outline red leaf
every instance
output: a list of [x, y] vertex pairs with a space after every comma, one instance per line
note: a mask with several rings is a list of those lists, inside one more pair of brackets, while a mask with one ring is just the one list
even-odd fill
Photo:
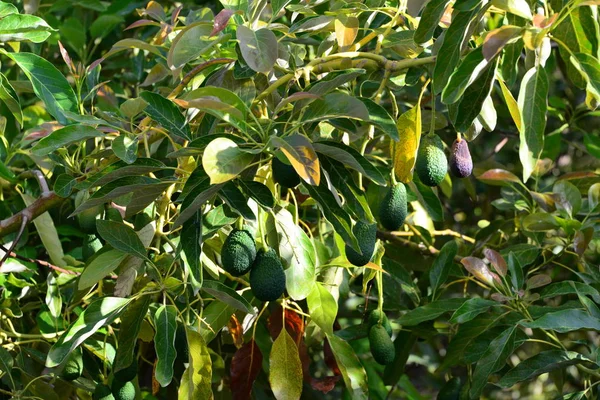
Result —
[[232, 360], [230, 370], [231, 380], [230, 384], [234, 400], [240, 400], [249, 399], [252, 390], [252, 386], [258, 375], [261, 369], [262, 359], [262, 354], [253, 339], [236, 351]]
[[[285, 313], [285, 317], [286, 329], [296, 344], [299, 345], [304, 333], [304, 322], [301, 316], [293, 311], [286, 308]], [[268, 327], [270, 334], [273, 339], [277, 338], [281, 331], [282, 327], [282, 322], [283, 314], [282, 309], [279, 305], [271, 314], [268, 321]]]
[[325, 394], [331, 391], [339, 380], [341, 376], [327, 376], [322, 378], [316, 379], [318, 378], [311, 378], [311, 386], [316, 390], [320, 391]]
[[324, 353], [324, 359], [327, 366], [331, 369], [335, 376], [337, 376], [341, 375], [341, 372], [338, 366], [328, 340], [326, 338], [325, 340], [323, 349]]
[[223, 9], [215, 16], [213, 30], [209, 36], [211, 37], [215, 35], [225, 29], [231, 17], [235, 12], [232, 10], [227, 9]]

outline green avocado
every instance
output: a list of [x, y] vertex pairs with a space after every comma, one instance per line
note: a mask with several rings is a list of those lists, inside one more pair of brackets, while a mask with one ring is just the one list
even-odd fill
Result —
[[221, 261], [224, 269], [232, 275], [237, 277], [246, 274], [250, 269], [256, 257], [256, 248], [254, 239], [250, 233], [246, 230], [242, 230], [234, 229], [229, 235], [222, 246], [221, 255]]
[[134, 360], [127, 368], [123, 369], [120, 370], [114, 373], [114, 379], [122, 382], [126, 382], [131, 381], [137, 376], [138, 370], [138, 365], [137, 360]]
[[418, 176], [422, 183], [431, 187], [439, 185], [443, 180], [447, 172], [448, 164], [443, 148], [443, 144], [440, 138], [436, 135], [427, 135], [422, 140], [418, 152], [416, 164], [415, 168]]
[[83, 363], [82, 352], [80, 348], [78, 348], [71, 353], [62, 371], [61, 376], [64, 380], [71, 381], [78, 379], [82, 375], [83, 369]]
[[286, 279], [282, 264], [274, 249], [270, 249], [266, 251], [263, 249], [259, 250], [250, 272], [250, 281], [251, 289], [256, 298], [262, 301], [273, 301], [278, 299], [285, 292]]
[[[367, 318], [367, 324], [369, 328], [369, 329], [379, 323], [381, 312], [380, 314], [379, 310], [375, 309], [370, 312]], [[384, 312], [381, 324], [385, 329], [389, 336], [391, 337], [392, 333], [392, 329], [391, 325], [387, 317]]]
[[404, 222], [408, 212], [407, 199], [407, 194], [406, 189], [403, 183], [397, 183], [391, 188], [383, 199], [380, 206], [379, 215], [380, 221], [383, 227], [390, 231], [395, 231], [401, 228]]
[[457, 377], [453, 377], [442, 387], [437, 396], [437, 400], [459, 400], [462, 386], [461, 378]]
[[346, 256], [350, 263], [356, 266], [364, 266], [370, 261], [374, 251], [377, 238], [376, 239], [377, 228], [376, 224], [369, 224], [359, 220], [355, 225], [353, 229], [354, 234], [359, 243], [362, 254], [360, 254], [348, 245], [345, 246]]
[[369, 341], [371, 352], [376, 362], [382, 365], [387, 365], [392, 363], [395, 358], [395, 348], [393, 343], [385, 328], [381, 325], [373, 325], [369, 331]]
[[118, 380], [114, 380], [112, 386], [112, 392], [115, 400], [135, 400], [135, 396], [136, 392], [135, 386], [132, 381], [123, 382]]
[[92, 396], [92, 400], [115, 400], [115, 398], [112, 393], [111, 389], [106, 385], [102, 384], [98, 384]]
[[82, 252], [83, 260], [86, 260], [94, 255], [98, 251], [102, 248], [102, 244], [99, 238], [94, 234], [89, 234], [84, 237], [82, 245]]
[[294, 188], [301, 182], [301, 178], [295, 170], [292, 165], [287, 164], [281, 161], [277, 157], [273, 157], [271, 166], [272, 166], [273, 177], [274, 181], [284, 187], [289, 188]]
[[101, 213], [103, 209], [103, 205], [98, 205], [98, 206], [87, 209], [80, 213], [76, 216], [81, 230], [85, 233], [92, 234], [96, 232], [96, 219]]

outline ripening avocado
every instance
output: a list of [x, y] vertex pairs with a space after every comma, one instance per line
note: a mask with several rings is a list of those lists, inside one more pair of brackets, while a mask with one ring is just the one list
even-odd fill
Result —
[[403, 183], [397, 183], [393, 186], [392, 186], [382, 201], [380, 206], [379, 215], [380, 221], [384, 228], [390, 231], [396, 231], [402, 226], [408, 213], [407, 196], [406, 189]]
[[123, 382], [119, 380], [114, 380], [112, 386], [112, 392], [115, 400], [135, 400], [135, 396], [136, 392], [135, 386], [132, 381]]
[[106, 385], [102, 384], [98, 384], [92, 396], [92, 400], [115, 400], [115, 398], [112, 393], [111, 388]]
[[457, 377], [453, 377], [442, 387], [437, 396], [437, 400], [459, 400], [462, 386], [461, 378]]
[[356, 266], [364, 266], [369, 262], [373, 254], [375, 248], [377, 227], [376, 224], [369, 224], [359, 220], [353, 227], [353, 232], [360, 246], [362, 254], [360, 254], [348, 245], [345, 246], [346, 256], [350, 263]]
[[96, 220], [103, 210], [103, 205], [98, 206], [87, 209], [80, 213], [76, 216], [81, 230], [85, 233], [91, 234], [96, 232]]
[[[370, 312], [367, 318], [367, 324], [369, 328], [369, 329], [373, 326], [379, 324], [380, 316], [381, 314], [378, 309], [375, 309]], [[393, 335], [392, 334], [392, 329], [391, 325], [387, 317], [384, 312], [381, 324], [385, 329], [389, 336]]]
[[250, 269], [256, 257], [256, 246], [253, 236], [246, 230], [242, 230], [234, 229], [229, 235], [222, 246], [221, 255], [221, 259], [223, 267], [225, 270], [234, 276], [241, 276], [247, 273]]
[[273, 177], [274, 181], [284, 187], [289, 188], [294, 188], [301, 182], [301, 178], [295, 170], [292, 165], [287, 164], [281, 161], [277, 157], [273, 157], [271, 166], [272, 166]]
[[137, 376], [138, 372], [138, 365], [137, 360], [134, 360], [127, 368], [123, 369], [120, 370], [114, 373], [114, 379], [122, 382], [126, 382], [131, 381]]
[[471, 175], [473, 167], [473, 162], [470, 153], [467, 141], [458, 137], [454, 142], [452, 148], [452, 153], [450, 159], [450, 170], [455, 177], [460, 178], [465, 178]]
[[259, 250], [250, 272], [250, 281], [251, 289], [256, 298], [262, 301], [273, 301], [282, 296], [285, 290], [286, 279], [282, 264], [274, 249], [270, 249], [266, 251], [263, 249]]
[[448, 166], [447, 160], [443, 148], [443, 144], [440, 138], [436, 135], [427, 135], [422, 140], [418, 152], [416, 164], [415, 168], [418, 176], [422, 183], [428, 186], [436, 186], [442, 182], [446, 174]]
[[64, 380], [71, 381], [78, 379], [82, 375], [83, 369], [83, 365], [82, 352], [80, 348], [78, 348], [70, 354], [61, 374], [61, 376]]
[[382, 365], [387, 365], [392, 363], [395, 358], [395, 348], [390, 336], [384, 327], [376, 324], [369, 329], [369, 341], [371, 352], [376, 362]]
[[88, 234], [83, 239], [82, 248], [82, 252], [83, 260], [86, 260], [94, 255], [98, 251], [102, 248], [102, 244], [99, 238], [94, 234]]

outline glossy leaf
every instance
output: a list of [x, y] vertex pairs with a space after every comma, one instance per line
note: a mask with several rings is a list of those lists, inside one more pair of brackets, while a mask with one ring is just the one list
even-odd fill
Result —
[[548, 313], [533, 321], [529, 322], [524, 322], [520, 325], [534, 329], [543, 329], [550, 330], [562, 333], [583, 329], [600, 330], [600, 319], [594, 317], [584, 310], [576, 309], [562, 310]]
[[121, 319], [121, 323], [118, 336], [118, 341], [119, 345], [114, 362], [113, 368], [115, 373], [130, 366], [135, 359], [135, 347], [142, 324], [147, 314], [149, 306], [152, 300], [152, 296], [146, 295], [133, 300], [126, 308]]
[[180, 240], [181, 245], [184, 256], [184, 265], [188, 268], [190, 280], [193, 287], [196, 293], [202, 286], [203, 282], [203, 272], [201, 263], [202, 245], [203, 238], [202, 236], [203, 218], [201, 213], [197, 212], [195, 216], [184, 223], [181, 231]]
[[368, 111], [369, 115], [368, 121], [372, 124], [378, 127], [383, 132], [395, 141], [399, 141], [399, 130], [396, 123], [387, 110], [372, 100], [367, 98], [358, 98], [366, 107]]
[[23, 125], [23, 112], [22, 112], [20, 100], [17, 93], [4, 74], [0, 74], [0, 99], [7, 107], [21, 126]]
[[210, 182], [212, 185], [226, 182], [238, 176], [242, 171], [246, 169], [255, 156], [241, 150], [235, 142], [229, 139], [221, 137], [213, 140], [205, 149], [202, 159], [202, 165], [207, 174], [210, 178]]
[[422, 44], [427, 42], [432, 39], [436, 28], [440, 21], [447, 6], [451, 2], [448, 0], [429, 0], [426, 4], [421, 14], [421, 18], [418, 26], [414, 34], [414, 42], [418, 44]]
[[279, 400], [286, 399], [300, 399], [302, 391], [302, 366], [296, 344], [288, 333], [286, 329], [282, 329], [280, 334], [273, 343], [270, 356], [270, 367], [269, 380], [274, 397]]
[[136, 256], [143, 259], [148, 259], [146, 250], [143, 244], [133, 229], [123, 223], [107, 220], [97, 220], [96, 224], [99, 235], [110, 244], [114, 248], [128, 254]]
[[83, 125], [70, 125], [57, 130], [56, 130], [36, 143], [32, 148], [32, 153], [41, 156], [47, 155], [62, 147], [64, 147], [74, 143], [80, 143], [89, 138], [100, 137], [104, 136], [101, 132], [89, 126]]
[[[176, 321], [177, 315], [177, 310], [175, 306], [169, 305], [162, 305], [156, 311], [153, 319], [156, 332], [154, 338], [154, 344], [156, 352], [157, 360], [154, 377], [159, 384], [163, 387], [168, 386], [173, 377], [173, 366], [177, 353], [175, 347], [175, 337], [177, 325]], [[190, 358], [192, 356], [190, 351]]]
[[313, 144], [314, 149], [319, 153], [323, 154], [359, 172], [371, 180], [379, 185], [385, 186], [386, 182], [385, 179], [376, 167], [371, 164], [366, 158], [353, 148], [333, 141], [321, 141]]
[[320, 162], [312, 144], [309, 139], [302, 135], [295, 134], [286, 137], [283, 139], [275, 136], [271, 137], [271, 142], [274, 146], [279, 147], [300, 177], [308, 184], [318, 186], [321, 180]]
[[202, 286], [202, 290], [208, 293], [228, 305], [234, 308], [250, 314], [254, 314], [254, 310], [251, 304], [233, 289], [218, 281], [212, 280], [205, 280]]
[[347, 389], [353, 399], [358, 399], [365, 400], [369, 398], [369, 388], [367, 382], [367, 376], [365, 371], [354, 351], [348, 343], [342, 339], [334, 335], [326, 335]]
[[30, 41], [34, 43], [40, 43], [46, 40], [54, 30], [42, 19], [33, 15], [13, 13], [0, 19], [0, 42], [11, 42]]
[[274, 65], [277, 58], [277, 52], [278, 46], [277, 39], [274, 33], [268, 29], [263, 28], [256, 31], [251, 30], [243, 25], [237, 25], [237, 38], [239, 42], [241, 52], [245, 61], [254, 71], [259, 72], [266, 73], [270, 72]]
[[307, 298], [308, 309], [309, 309], [312, 321], [320, 327], [326, 334], [331, 335], [333, 334], [333, 326], [338, 310], [338, 306], [337, 302], [333, 296], [321, 283], [317, 282], [313, 287]]
[[219, 196], [235, 211], [242, 217], [246, 220], [256, 220], [256, 217], [253, 211], [248, 205], [248, 201], [247, 197], [243, 194], [233, 182], [229, 181], [230, 182], [225, 183], [219, 192]]
[[190, 361], [181, 379], [178, 394], [178, 400], [209, 399], [213, 397], [211, 384], [213, 371], [212, 370], [212, 362], [208, 347], [200, 334], [190, 328], [186, 328], [187, 343]]
[[436, 293], [440, 286], [444, 284], [448, 276], [458, 250], [458, 244], [454, 241], [449, 241], [441, 248], [429, 272], [429, 279], [432, 292], [432, 299], [436, 299]]
[[173, 102], [156, 93], [148, 92], [144, 92], [139, 95], [148, 105], [144, 108], [143, 112], [149, 117], [157, 122], [168, 132], [176, 135], [182, 138], [189, 140], [191, 139], [191, 134], [189, 126], [186, 121], [184, 116]]
[[119, 250], [110, 250], [100, 254], [91, 261], [85, 268], [79, 278], [78, 285], [78, 290], [84, 290], [94, 285], [106, 276], [115, 270], [127, 256], [127, 253]]
[[168, 66], [172, 69], [177, 69], [182, 67], [188, 62], [196, 59], [207, 51], [212, 48], [215, 38], [209, 39], [213, 32], [213, 26], [210, 22], [200, 21], [189, 25], [180, 31], [173, 41], [169, 50], [167, 57]]
[[497, 304], [495, 301], [478, 298], [471, 298], [465, 302], [455, 311], [450, 320], [451, 323], [455, 323], [462, 324], [469, 321], [473, 319], [477, 316], [489, 310], [489, 308]]

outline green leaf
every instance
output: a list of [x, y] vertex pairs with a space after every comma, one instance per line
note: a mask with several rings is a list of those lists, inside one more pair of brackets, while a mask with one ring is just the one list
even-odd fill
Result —
[[526, 73], [521, 82], [521, 86], [518, 98], [518, 104], [522, 119], [522, 128], [520, 132], [520, 139], [519, 154], [521, 162], [523, 166], [523, 180], [526, 182], [532, 174], [543, 149], [544, 143], [544, 133], [546, 124], [546, 120], [548, 89], [548, 77], [543, 67], [539, 66], [531, 69]]
[[451, 311], [458, 309], [467, 299], [465, 298], [452, 298], [450, 299], [441, 299], [409, 311], [398, 319], [398, 324], [405, 326], [412, 326], [417, 325], [423, 322], [435, 319], [445, 313]]
[[302, 392], [303, 373], [297, 345], [296, 344], [285, 328], [284, 328], [273, 343], [269, 359], [270, 364], [269, 373], [269, 381], [274, 397], [278, 400], [284, 400], [300, 399]]
[[427, 42], [432, 39], [435, 31], [450, 0], [429, 0], [426, 4], [421, 14], [419, 24], [414, 34], [414, 42], [417, 44], [422, 44]]
[[67, 174], [60, 174], [56, 179], [54, 185], [54, 189], [55, 193], [61, 197], [66, 198], [71, 194], [73, 188], [77, 182], [76, 179]]
[[342, 376], [347, 389], [352, 399], [359, 400], [365, 400], [369, 398], [369, 387], [367, 383], [367, 376], [365, 371], [354, 351], [348, 343], [342, 339], [334, 335], [326, 335], [329, 342], [337, 364]]
[[507, 358], [513, 353], [517, 331], [517, 326], [512, 326], [507, 329], [492, 341], [480, 360], [478, 361], [474, 371], [473, 378], [470, 390], [470, 394], [471, 398], [479, 398], [487, 382], [489, 376], [503, 367]]
[[148, 92], [144, 92], [139, 95], [149, 105], [142, 111], [148, 116], [160, 124], [167, 131], [187, 140], [191, 140], [191, 132], [185, 118], [176, 105], [171, 101], [156, 93]]
[[0, 18], [3, 18], [9, 15], [14, 14], [18, 14], [18, 9], [12, 4], [0, 1]]
[[235, 142], [227, 138], [221, 137], [213, 140], [205, 149], [202, 159], [202, 165], [207, 174], [210, 178], [210, 184], [216, 184], [223, 183], [235, 178], [246, 169], [253, 159], [254, 155], [241, 150]]
[[[15, 383], [11, 373], [14, 363], [13, 357], [11, 355], [4, 347], [0, 347], [0, 375], [4, 376], [4, 375], [8, 376], [9, 384], [12, 389], [16, 388], [15, 387]], [[1, 3], [0, 7], [2, 7]]]
[[32, 153], [39, 156], [47, 155], [62, 147], [64, 147], [74, 143], [80, 143], [89, 138], [98, 137], [102, 137], [105, 135], [94, 128], [84, 125], [70, 125], [54, 131], [36, 143], [32, 148]]
[[0, 73], [0, 100], [4, 102], [7, 107], [21, 126], [23, 125], [23, 115], [20, 100], [17, 93], [8, 80], [4, 74]]
[[121, 319], [121, 323], [118, 336], [118, 343], [119, 345], [113, 365], [113, 369], [116, 375], [121, 370], [130, 366], [135, 359], [135, 347], [142, 324], [147, 314], [149, 306], [152, 300], [152, 295], [141, 296], [134, 300], [128, 305], [123, 314]]
[[[209, 184], [205, 187], [201, 187], [202, 190], [198, 190], [193, 193], [193, 196], [189, 196], [190, 200], [185, 200], [184, 206], [182, 206], [183, 211], [181, 211], [179, 216], [175, 222], [173, 228], [176, 228], [180, 226], [195, 214], [204, 204], [204, 203], [210, 199], [220, 191], [224, 184], [212, 185]], [[198, 192], [197, 196], [196, 192]]]
[[528, 215], [522, 220], [522, 225], [525, 230], [533, 232], [542, 232], [552, 230], [557, 228], [560, 226], [558, 222], [555, 217], [551, 214], [541, 212]]
[[75, 186], [79, 189], [87, 189], [92, 187], [103, 186], [119, 178], [130, 176], [135, 176], [157, 171], [164, 169], [166, 166], [161, 161], [149, 158], [138, 158], [134, 163], [128, 164], [123, 161], [118, 161], [111, 164], [104, 168], [99, 172], [91, 176], [85, 182], [79, 183]]
[[211, 329], [202, 329], [200, 332], [206, 343], [210, 343], [227, 323], [228, 323], [235, 310], [235, 309], [223, 302], [213, 302], [205, 308], [203, 315], [204, 321], [206, 325], [211, 327]]
[[384, 108], [370, 99], [362, 97], [357, 98], [365, 105], [368, 111], [369, 117], [368, 121], [372, 124], [378, 127], [383, 132], [389, 136], [392, 140], [399, 141], [399, 134], [398, 129], [394, 120], [385, 108]]
[[111, 146], [114, 153], [118, 158], [122, 160], [128, 164], [131, 164], [135, 162], [137, 158], [138, 144], [138, 137], [132, 139], [126, 135], [123, 134], [118, 136], [114, 141], [113, 139]]
[[571, 62], [583, 77], [586, 83], [586, 91], [593, 96], [596, 102], [600, 102], [600, 61], [595, 57], [591, 55], [583, 53], [575, 53], [570, 58]]
[[442, 92], [442, 102], [446, 104], [453, 104], [461, 99], [466, 89], [477, 80], [489, 66], [489, 61], [483, 56], [483, 47], [480, 46], [468, 54], [460, 63], [454, 72], [452, 73], [446, 86]]
[[3, 53], [18, 64], [32, 84], [35, 93], [45, 104], [47, 111], [56, 118], [59, 123], [67, 126], [68, 122], [62, 111], [68, 111], [77, 112], [77, 98], [73, 90], [66, 79], [56, 67], [48, 61], [32, 53], [7, 53]]
[[451, 26], [446, 31], [441, 45], [438, 51], [433, 76], [433, 85], [435, 94], [440, 94], [460, 60], [461, 52], [469, 31], [469, 26], [474, 23], [474, 19], [477, 15], [481, 6], [479, 6], [470, 11], [458, 12], [453, 15]]
[[188, 271], [192, 286], [196, 293], [202, 287], [203, 281], [203, 272], [201, 262], [200, 260], [202, 252], [201, 248], [203, 239], [202, 235], [203, 221], [203, 217], [200, 211], [197, 211], [195, 216], [184, 223], [180, 236], [180, 243], [183, 251], [184, 259], [184, 264]]
[[243, 25], [237, 25], [237, 38], [239, 42], [240, 50], [244, 59], [250, 68], [257, 72], [267, 73], [271, 71], [278, 57], [278, 45], [277, 38], [273, 32], [265, 28], [254, 31]]
[[346, 118], [355, 119], [367, 122], [369, 121], [369, 111], [366, 105], [358, 99], [349, 95], [342, 93], [332, 93], [325, 95], [322, 99], [318, 99], [310, 103], [303, 116], [301, 122], [305, 123], [331, 119], [332, 118]]
[[451, 323], [455, 323], [462, 324], [469, 321], [473, 319], [477, 316], [489, 310], [489, 308], [497, 304], [495, 301], [478, 298], [471, 298], [465, 302], [455, 311], [450, 320]]
[[175, 347], [175, 339], [177, 324], [176, 320], [177, 316], [177, 307], [170, 305], [162, 305], [156, 311], [154, 318], [154, 324], [155, 330], [154, 343], [157, 359], [154, 376], [157, 382], [163, 387], [169, 385], [173, 377], [173, 366], [177, 353]]
[[320, 282], [316, 282], [313, 287], [307, 298], [307, 303], [310, 313], [312, 321], [316, 324], [328, 335], [333, 335], [333, 325], [337, 315], [338, 307], [337, 302], [333, 296]]
[[432, 299], [436, 299], [436, 292], [446, 280], [454, 261], [454, 258], [458, 251], [458, 244], [453, 240], [446, 243], [440, 250], [429, 272], [430, 285], [432, 292]]
[[123, 223], [107, 220], [97, 220], [96, 223], [98, 234], [109, 244], [116, 249], [131, 255], [133, 255], [148, 261], [147, 252], [143, 244], [133, 229]]
[[0, 42], [11, 42], [30, 41], [34, 43], [40, 43], [46, 40], [54, 30], [42, 19], [33, 15], [25, 14], [12, 14], [0, 19]]
[[565, 180], [562, 180], [555, 183], [553, 187], [553, 192], [555, 195], [555, 203], [558, 210], [563, 211], [570, 217], [575, 216], [581, 208], [582, 204], [582, 197], [578, 188], [571, 183]]
[[398, 334], [394, 341], [395, 353], [395, 358], [393, 363], [386, 365], [383, 378], [386, 385], [395, 385], [404, 374], [406, 364], [410, 355], [412, 348], [418, 337], [417, 335], [410, 331], [401, 330]]
[[175, 70], [183, 66], [190, 61], [194, 60], [213, 47], [216, 37], [210, 38], [213, 27], [212, 22], [200, 21], [189, 25], [182, 29], [173, 40], [167, 58], [167, 64], [171, 70]]
[[233, 182], [229, 181], [230, 182], [225, 183], [221, 190], [220, 189], [219, 195], [228, 205], [242, 217], [246, 220], [250, 220], [253, 221], [257, 219], [253, 211], [249, 206], [247, 197], [243, 194]]
[[259, 204], [264, 207], [269, 208], [273, 208], [275, 205], [275, 200], [271, 191], [267, 186], [259, 182], [253, 181], [244, 180], [240, 179], [238, 182], [241, 188], [247, 196], [251, 197]]
[[514, 257], [517, 259], [522, 266], [526, 266], [532, 264], [540, 254], [540, 248], [534, 245], [530, 244], [523, 243], [504, 248], [499, 252], [506, 260], [512, 251]]
[[276, 136], [272, 136], [270, 140], [274, 147], [278, 147], [285, 155], [290, 163], [301, 178], [308, 184], [318, 186], [321, 180], [320, 162], [317, 155], [310, 140], [305, 136], [298, 134], [293, 134], [282, 139]]
[[84, 290], [94, 285], [106, 276], [115, 270], [127, 256], [127, 254], [119, 250], [109, 250], [98, 255], [86, 266], [79, 278], [78, 285], [78, 290]]
[[369, 162], [366, 158], [353, 148], [337, 142], [331, 141], [320, 141], [313, 144], [314, 149], [319, 153], [323, 154], [343, 164], [347, 167], [354, 169], [377, 184], [382, 186], [386, 186], [386, 180], [375, 166]]
[[190, 361], [181, 379], [178, 394], [178, 400], [211, 399], [213, 396], [211, 384], [212, 380], [212, 362], [209, 350], [203, 337], [198, 332], [186, 327], [187, 344], [189, 351]]
[[286, 288], [291, 298], [297, 301], [302, 300], [307, 297], [313, 288], [316, 278], [317, 255], [313, 243], [303, 229], [295, 224], [291, 213], [286, 209], [280, 209], [274, 217], [276, 230], [280, 237], [279, 250], [279, 254], [287, 268], [285, 269], [286, 279]]
[[584, 138], [583, 136], [585, 146], [589, 154], [596, 158], [600, 159], [600, 137], [595, 136], [591, 134], [584, 134]]
[[521, 322], [522, 326], [534, 329], [545, 329], [563, 333], [583, 329], [600, 330], [600, 319], [591, 316], [590, 314], [583, 310], [578, 309], [562, 310], [545, 314], [540, 318], [530, 322]]
[[254, 310], [251, 304], [233, 289], [218, 281], [212, 280], [205, 280], [203, 283], [202, 290], [208, 293], [221, 301], [234, 308], [249, 314], [255, 314]]
[[101, 327], [110, 323], [122, 313], [131, 300], [122, 298], [112, 297], [104, 297], [93, 300], [70, 327], [66, 331], [50, 349], [47, 356], [46, 363], [46, 367], [51, 368], [58, 366], [64, 362], [75, 348], [96, 332]]
[[415, 173], [413, 182], [410, 183], [410, 186], [414, 193], [416, 194], [419, 201], [423, 206], [427, 212], [430, 218], [434, 221], [444, 221], [443, 207], [438, 197], [431, 187], [425, 185], [421, 182]]
[[521, 289], [524, 283], [524, 277], [523, 272], [522, 265], [518, 257], [512, 251], [508, 255], [508, 270], [510, 271], [511, 281], [514, 289], [517, 290]]
[[521, 362], [515, 367], [508, 371], [500, 380], [497, 384], [504, 388], [509, 388], [519, 382], [532, 379], [542, 374], [550, 372], [557, 369], [562, 369], [572, 365], [586, 363], [594, 363], [592, 361], [577, 352], [560, 350], [549, 350], [537, 354]]
[[492, 0], [491, 2], [492, 6], [505, 11], [526, 19], [529, 20], [533, 20], [533, 15], [530, 6], [526, 0]]

